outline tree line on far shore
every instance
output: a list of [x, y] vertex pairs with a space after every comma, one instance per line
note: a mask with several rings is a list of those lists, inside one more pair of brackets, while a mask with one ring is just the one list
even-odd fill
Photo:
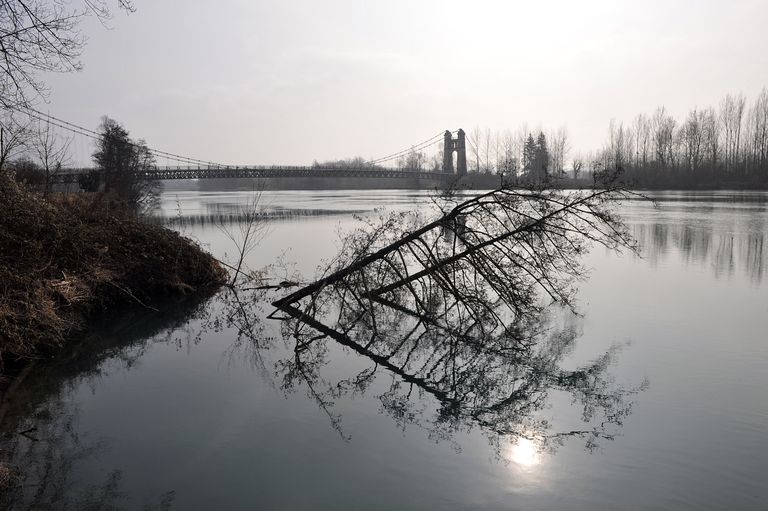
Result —
[[[569, 133], [564, 127], [555, 131], [529, 130], [525, 125], [517, 133], [475, 129], [467, 134], [467, 163], [470, 174], [500, 175], [506, 178], [540, 182], [557, 179], [591, 180], [593, 175], [605, 171], [622, 171], [626, 181], [636, 186], [650, 188], [764, 188], [768, 186], [768, 88], [764, 88], [754, 101], [748, 102], [743, 94], [725, 96], [717, 107], [694, 108], [681, 120], [676, 119], [662, 105], [651, 114], [639, 114], [629, 123], [612, 120], [609, 124], [607, 141], [602, 149], [588, 153], [571, 153]], [[133, 140], [122, 126], [114, 120], [103, 117], [93, 156], [95, 169], [81, 178], [79, 184], [83, 190], [112, 192], [131, 203], [145, 202], [156, 196], [158, 182], [139, 178], [141, 171], [155, 168], [155, 159], [143, 140]], [[19, 180], [49, 193], [54, 176], [69, 164], [68, 151], [71, 140], [58, 135], [45, 120], [20, 122], [6, 111], [0, 119], [0, 172], [13, 172]], [[442, 143], [436, 143], [432, 152], [414, 149], [404, 153], [391, 163], [402, 170], [443, 172]], [[380, 168], [384, 163], [360, 157], [312, 164], [317, 168]]]
[[627, 179], [648, 187], [686, 187], [709, 186], [763, 187], [768, 185], [768, 88], [763, 88], [759, 95], [750, 103], [743, 94], [727, 94], [716, 107], [692, 108], [683, 120], [675, 119], [664, 107], [660, 107], [652, 114], [639, 114], [627, 125], [621, 122], [612, 121], [609, 127], [609, 137], [604, 149], [597, 154], [592, 164], [596, 170], [614, 168], [624, 169]]
[[[768, 88], [764, 88], [751, 103], [743, 94], [727, 94], [716, 107], [692, 108], [683, 119], [675, 119], [663, 105], [650, 114], [640, 113], [629, 123], [613, 120], [609, 123], [608, 136], [603, 148], [589, 152], [572, 153], [569, 133], [565, 127], [546, 132], [542, 129], [530, 129], [525, 125], [515, 133], [509, 130], [498, 132], [477, 127], [467, 134], [467, 163], [469, 173], [502, 175], [506, 177], [537, 181], [565, 178], [591, 180], [594, 173], [621, 170], [627, 181], [638, 186], [651, 188], [676, 187], [715, 187], [760, 188], [768, 186]], [[396, 162], [398, 169], [442, 172], [442, 149], [431, 155], [415, 149]], [[346, 164], [361, 163], [363, 158], [345, 160]]]

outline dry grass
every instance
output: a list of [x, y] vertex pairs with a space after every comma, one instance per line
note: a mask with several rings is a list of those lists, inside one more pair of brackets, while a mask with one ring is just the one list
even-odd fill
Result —
[[3, 463], [0, 463], [0, 496], [9, 491], [18, 484], [18, 471], [10, 467]]
[[226, 281], [226, 274], [217, 261], [189, 240], [163, 227], [146, 224], [131, 216], [123, 204], [100, 195], [81, 194], [44, 198], [21, 188], [10, 179], [0, 175], [0, 364], [31, 358], [60, 345], [83, 328], [89, 318], [96, 313], [130, 303], [156, 309], [164, 298], [217, 286]]

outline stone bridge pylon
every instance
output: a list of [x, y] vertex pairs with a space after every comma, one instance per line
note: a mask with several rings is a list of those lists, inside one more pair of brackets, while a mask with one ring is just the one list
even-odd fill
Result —
[[444, 136], [443, 173], [454, 173], [453, 156], [453, 152], [457, 152], [456, 169], [457, 176], [464, 176], [467, 172], [466, 145], [466, 139], [464, 130], [460, 128], [457, 132], [457, 136], [454, 140], [452, 132], [446, 130]]

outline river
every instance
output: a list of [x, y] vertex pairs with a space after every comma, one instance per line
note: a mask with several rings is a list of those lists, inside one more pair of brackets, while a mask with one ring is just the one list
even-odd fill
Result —
[[[38, 373], [26, 381], [9, 413], [16, 431], [6, 431], [2, 447], [29, 472], [18, 509], [478, 509], [641, 509], [740, 510], [763, 509], [768, 499], [768, 196], [761, 192], [659, 192], [655, 204], [637, 199], [622, 205], [621, 214], [641, 248], [639, 256], [595, 248], [584, 258], [591, 271], [578, 292], [579, 313], [557, 321], [574, 338], [559, 361], [570, 369], [612, 352], [604, 379], [605, 388], [626, 390], [620, 411], [595, 425], [612, 427], [604, 436], [562, 435], [545, 448], [523, 435], [511, 442], [490, 435], [482, 423], [438, 418], [435, 397], [426, 392], [391, 393], [399, 378], [381, 367], [366, 384], [348, 382], [372, 364], [353, 350], [328, 341], [318, 355], [317, 378], [290, 378], [285, 365], [294, 351], [278, 320], [266, 318], [283, 290], [265, 292], [261, 302], [248, 304], [251, 338], [238, 337], [223, 294], [193, 308], [141, 314], [100, 326], [91, 333], [98, 352], [70, 354], [66, 360], [41, 364]], [[246, 259], [248, 268], [264, 268], [273, 280], [310, 280], [319, 265], [336, 255], [339, 237], [382, 208], [399, 211], [427, 205], [427, 192], [387, 191], [266, 191], [259, 200], [266, 214], [259, 243]], [[254, 198], [251, 192], [173, 192], [163, 194], [158, 220], [188, 236], [223, 260], [235, 261], [237, 249], [231, 238], [243, 225], [238, 208]], [[538, 429], [566, 432], [594, 420], [575, 404], [574, 394], [555, 389], [538, 392], [519, 419], [533, 439]]]

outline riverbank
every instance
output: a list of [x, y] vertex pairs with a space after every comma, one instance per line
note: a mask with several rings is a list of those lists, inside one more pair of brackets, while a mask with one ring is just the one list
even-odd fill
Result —
[[161, 313], [163, 301], [216, 288], [226, 281], [226, 272], [216, 260], [193, 242], [168, 229], [140, 221], [117, 201], [99, 194], [79, 194], [44, 197], [24, 189], [5, 176], [0, 178], [0, 359], [0, 388], [8, 383], [10, 376], [29, 361], [54, 352], [84, 331], [93, 319], [108, 312], [115, 313], [125, 306], [136, 306]]
[[[260, 190], [287, 191], [380, 190], [432, 190], [444, 188], [447, 183], [437, 180], [382, 178], [349, 178], [337, 179], [317, 177], [285, 178], [253, 179], [243, 178], [192, 180], [172, 180], [162, 181], [164, 192], [194, 191], [199, 192], [245, 191]], [[655, 183], [649, 183], [626, 177], [623, 180], [629, 188], [640, 191], [676, 190], [681, 191], [759, 191], [768, 190], [768, 181], [718, 182], [706, 182], [695, 184], [687, 184], [666, 181]], [[471, 173], [463, 177], [459, 183], [461, 187], [477, 190], [494, 189], [500, 185], [500, 177], [496, 175]], [[594, 187], [594, 180], [590, 178], [573, 179], [572, 177], [560, 177], [552, 180], [549, 184], [554, 187], [565, 189], [588, 189]]]

